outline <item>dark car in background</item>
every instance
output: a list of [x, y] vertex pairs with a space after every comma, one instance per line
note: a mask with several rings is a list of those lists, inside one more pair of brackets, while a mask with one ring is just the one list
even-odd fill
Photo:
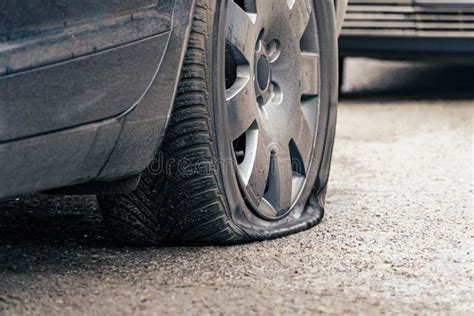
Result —
[[367, 57], [391, 60], [413, 60], [464, 63], [474, 63], [474, 0], [350, 0], [341, 36], [339, 41], [342, 71], [344, 57]]
[[97, 194], [107, 226], [118, 241], [129, 244], [154, 245], [164, 243], [233, 243], [277, 237], [311, 227], [321, 221], [335, 130], [337, 94], [338, 28], [342, 23], [346, 0], [63, 0], [1, 0], [0, 6], [0, 200], [35, 192], [54, 194]]

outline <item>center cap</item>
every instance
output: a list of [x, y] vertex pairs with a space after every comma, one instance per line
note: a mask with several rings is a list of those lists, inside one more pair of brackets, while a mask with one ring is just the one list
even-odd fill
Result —
[[258, 60], [257, 67], [257, 79], [259, 87], [262, 91], [266, 89], [268, 87], [270, 76], [270, 64], [268, 58], [265, 56], [260, 56]]

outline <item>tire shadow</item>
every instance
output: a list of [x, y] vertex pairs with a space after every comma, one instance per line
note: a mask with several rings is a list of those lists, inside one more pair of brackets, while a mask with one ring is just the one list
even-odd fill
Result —
[[4, 276], [5, 282], [0, 283], [0, 293], [10, 287], [7, 281], [16, 275], [23, 274], [32, 278], [39, 275], [44, 276], [63, 274], [69, 271], [98, 272], [117, 264], [127, 265], [140, 257], [145, 263], [152, 258], [173, 250], [172, 248], [162, 249], [129, 248], [117, 246], [107, 234], [95, 196], [52, 196], [35, 194], [27, 196], [23, 196], [13, 200], [0, 203], [0, 275]]
[[26, 243], [48, 245], [73, 245], [106, 246], [113, 245], [112, 241], [107, 237], [96, 199], [92, 196], [52, 196], [37, 194], [26, 196], [22, 196], [12, 200], [0, 203], [0, 246], [13, 246]]

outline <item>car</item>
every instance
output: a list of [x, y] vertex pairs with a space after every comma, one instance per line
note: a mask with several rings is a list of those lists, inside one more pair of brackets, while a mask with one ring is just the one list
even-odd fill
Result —
[[390, 60], [408, 60], [453, 63], [472, 63], [474, 52], [474, 0], [350, 0], [339, 43], [341, 59], [341, 65], [340, 70], [342, 71], [344, 57], [366, 57]]
[[33, 1], [2, 0], [0, 14], [0, 199], [4, 200], [30, 193], [96, 195], [107, 227], [118, 242], [129, 245], [194, 244], [231, 244], [278, 237], [306, 229], [318, 223], [322, 218], [336, 124], [338, 37], [346, 2], [329, 0], [55, 0]]

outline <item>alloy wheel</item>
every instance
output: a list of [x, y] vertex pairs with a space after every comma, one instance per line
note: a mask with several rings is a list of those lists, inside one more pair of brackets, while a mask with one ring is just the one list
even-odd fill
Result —
[[234, 151], [237, 178], [243, 197], [250, 207], [257, 215], [270, 220], [278, 220], [289, 214], [299, 198], [305, 186], [313, 156], [319, 115], [320, 64], [319, 47], [315, 17], [312, 1], [306, 0], [235, 0], [230, 2], [227, 9], [225, 67], [226, 104], [230, 129], [230, 138]]

